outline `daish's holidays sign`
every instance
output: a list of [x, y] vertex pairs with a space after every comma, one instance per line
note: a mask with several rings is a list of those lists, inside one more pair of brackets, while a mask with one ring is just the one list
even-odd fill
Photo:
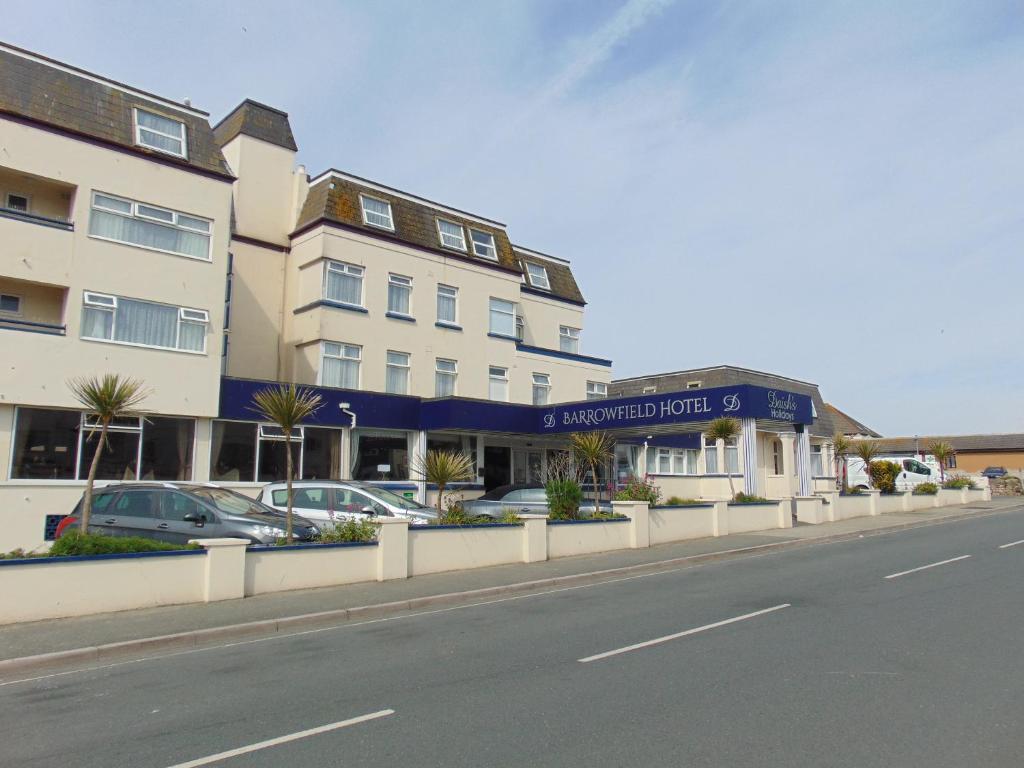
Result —
[[810, 397], [748, 385], [739, 385], [732, 387], [721, 387], [692, 392], [688, 391], [555, 406], [542, 412], [540, 432], [565, 432], [652, 426], [666, 424], [707, 421], [722, 416], [768, 418], [799, 423], [809, 423], [811, 415]]

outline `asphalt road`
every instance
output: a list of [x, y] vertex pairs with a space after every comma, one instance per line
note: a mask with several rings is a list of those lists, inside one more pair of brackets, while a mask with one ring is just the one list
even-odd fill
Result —
[[1024, 765], [1024, 510], [987, 517], [573, 588], [275, 638], [0, 684], [0, 765], [89, 767], [254, 766], [744, 766], [1014, 766]]

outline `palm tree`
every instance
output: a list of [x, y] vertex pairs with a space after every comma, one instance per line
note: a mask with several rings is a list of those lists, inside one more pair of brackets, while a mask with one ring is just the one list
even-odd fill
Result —
[[583, 463], [589, 466], [595, 490], [595, 512], [599, 511], [599, 506], [601, 494], [597, 473], [597, 467], [610, 459], [613, 455], [614, 442], [608, 432], [598, 431], [593, 432], [575, 433], [570, 434], [570, 443], [573, 454]]
[[[100, 426], [99, 440], [90, 467], [82, 507], [80, 529], [82, 533], [88, 533], [92, 508], [93, 488], [100, 458], [104, 448], [108, 447], [107, 436], [109, 426], [115, 419], [138, 416], [136, 409], [149, 394], [141, 380], [130, 378], [123, 378], [118, 374], [106, 374], [101, 377], [81, 377], [69, 380], [67, 384], [73, 395]], [[95, 430], [90, 430], [90, 438]]]
[[[727, 443], [738, 438], [742, 431], [740, 423], [738, 419], [731, 417], [719, 417], [711, 421], [705, 433], [705, 437], [710, 440], [715, 441], [721, 440]], [[731, 473], [727, 465], [725, 468], [730, 488], [731, 496], [734, 500], [736, 496]]]
[[855, 455], [864, 462], [864, 470], [867, 476], [869, 486], [872, 486], [871, 467], [872, 462], [876, 459], [880, 451], [878, 443], [870, 440], [859, 440], [854, 443], [855, 447]]
[[312, 416], [322, 405], [321, 396], [306, 388], [298, 388], [293, 384], [281, 384], [255, 392], [252, 399], [253, 405], [251, 409], [265, 419], [279, 426], [284, 434], [286, 451], [286, 473], [287, 495], [286, 522], [286, 541], [290, 544], [293, 540], [293, 460], [291, 442], [291, 434], [299, 424]]
[[453, 483], [471, 481], [474, 476], [474, 464], [473, 459], [468, 453], [452, 450], [430, 450], [420, 459], [414, 460], [412, 469], [414, 474], [437, 486], [438, 492], [436, 505], [439, 519], [442, 515], [443, 498], [446, 487]]
[[950, 460], [955, 455], [955, 451], [953, 447], [949, 442], [938, 440], [928, 446], [927, 451], [932, 454], [939, 463], [940, 473], [940, 482], [944, 482], [944, 470]]
[[845, 473], [845, 458], [850, 452], [852, 444], [849, 438], [842, 433], [837, 432], [832, 439], [837, 490], [842, 490], [845, 484], [843, 477]]

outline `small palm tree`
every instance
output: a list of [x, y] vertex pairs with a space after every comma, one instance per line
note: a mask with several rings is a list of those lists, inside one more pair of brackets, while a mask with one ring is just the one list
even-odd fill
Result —
[[286, 519], [286, 541], [290, 544], [293, 540], [293, 459], [291, 441], [291, 435], [294, 429], [314, 414], [322, 405], [321, 396], [306, 388], [298, 388], [293, 384], [281, 384], [255, 392], [252, 399], [253, 405], [252, 410], [263, 418], [279, 426], [284, 434], [286, 451], [286, 474], [287, 496]]
[[593, 432], [575, 433], [570, 434], [570, 443], [572, 451], [579, 461], [589, 466], [595, 490], [595, 511], [599, 510], [601, 494], [596, 468], [610, 459], [613, 455], [614, 442], [608, 432], [598, 431]]
[[81, 377], [69, 380], [67, 384], [73, 395], [100, 426], [99, 440], [90, 467], [82, 507], [80, 526], [81, 533], [88, 533], [91, 516], [93, 489], [99, 462], [103, 450], [108, 447], [107, 435], [110, 424], [116, 419], [139, 415], [136, 409], [149, 394], [141, 380], [130, 378], [123, 378], [118, 374], [106, 374], [101, 377]]
[[845, 464], [845, 458], [850, 452], [852, 445], [850, 439], [842, 433], [838, 432], [832, 437], [836, 483], [836, 488], [841, 490], [844, 486]]
[[[715, 441], [721, 440], [727, 443], [732, 440], [738, 439], [742, 430], [741, 425], [738, 419], [731, 417], [719, 417], [711, 421], [705, 433], [705, 437], [710, 440]], [[736, 494], [733, 483], [732, 475], [727, 465], [725, 468], [730, 488], [731, 497], [735, 500]]]
[[938, 440], [928, 446], [927, 451], [932, 454], [939, 463], [940, 473], [940, 483], [945, 481], [944, 473], [945, 467], [955, 454], [955, 450], [949, 442]]
[[467, 482], [474, 478], [474, 464], [473, 459], [468, 453], [452, 450], [429, 450], [421, 459], [413, 460], [413, 473], [425, 481], [436, 485], [438, 489], [436, 506], [439, 518], [443, 515], [442, 507], [445, 489], [452, 483]]
[[880, 452], [879, 446], [877, 442], [868, 440], [861, 440], [855, 442], [855, 455], [863, 461], [865, 474], [867, 475], [869, 486], [872, 486], [871, 469], [872, 462], [876, 459]]

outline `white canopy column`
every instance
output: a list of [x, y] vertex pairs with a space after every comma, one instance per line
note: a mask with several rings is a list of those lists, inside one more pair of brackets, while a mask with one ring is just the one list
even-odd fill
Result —
[[807, 497], [812, 495], [813, 490], [812, 475], [810, 459], [810, 450], [809, 433], [806, 426], [801, 425], [797, 427], [800, 431], [796, 434], [796, 455], [798, 478], [798, 496]]
[[757, 454], [756, 421], [753, 417], [743, 417], [741, 421], [743, 452], [744, 493], [751, 495], [758, 495], [757, 468]]
[[418, 503], [427, 504], [427, 479], [416, 471], [423, 468], [427, 451], [427, 432], [421, 430], [410, 434], [411, 438], [412, 448], [409, 464], [410, 468], [410, 479], [415, 482], [417, 489], [416, 494]]

